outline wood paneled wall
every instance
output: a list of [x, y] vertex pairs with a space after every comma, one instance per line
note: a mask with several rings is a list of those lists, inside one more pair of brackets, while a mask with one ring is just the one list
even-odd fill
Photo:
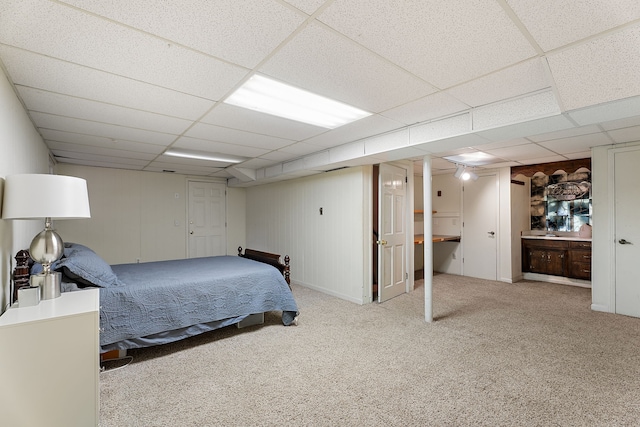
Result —
[[372, 229], [371, 190], [371, 166], [340, 170], [288, 181], [248, 188], [246, 197], [247, 209], [247, 247], [291, 256], [291, 277], [293, 282], [358, 303], [364, 303], [371, 290], [370, 258], [367, 254], [370, 250]]

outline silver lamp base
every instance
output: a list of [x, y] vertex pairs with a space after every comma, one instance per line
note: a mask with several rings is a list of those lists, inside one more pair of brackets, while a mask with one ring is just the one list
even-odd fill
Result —
[[43, 273], [32, 275], [30, 277], [30, 286], [40, 288], [40, 300], [54, 299], [61, 296], [61, 272], [49, 272], [47, 273]]

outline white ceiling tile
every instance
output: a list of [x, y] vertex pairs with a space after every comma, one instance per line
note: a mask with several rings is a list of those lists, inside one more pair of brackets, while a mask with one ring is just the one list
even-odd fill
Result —
[[[9, 5], [0, 30], [0, 41], [6, 44], [94, 68], [101, 69], [119, 75], [215, 100], [224, 95], [247, 74], [247, 70], [136, 30], [59, 3], [30, 0], [22, 0]], [[10, 19], [17, 14], [20, 18]]]
[[190, 126], [191, 121], [175, 118], [94, 101], [47, 92], [22, 86], [17, 86], [18, 92], [29, 110], [92, 121], [134, 128], [144, 129], [173, 134], [180, 134]]
[[133, 159], [151, 161], [158, 155], [154, 153], [148, 153], [137, 151], [126, 150], [117, 148], [110, 148], [99, 146], [76, 144], [64, 142], [52, 141], [47, 140], [47, 144], [51, 150], [55, 152], [76, 153], [84, 153], [96, 155], [102, 155], [110, 157], [120, 157]]
[[272, 151], [268, 149], [244, 146], [245, 145], [232, 144], [221, 142], [188, 137], [182, 136], [172, 146], [172, 148], [177, 148], [214, 153], [221, 153], [250, 158], [260, 156]]
[[383, 112], [381, 115], [388, 117], [398, 122], [410, 125], [447, 116], [469, 109], [469, 106], [461, 102], [445, 92], [438, 92], [436, 93]]
[[410, 132], [410, 144], [421, 144], [427, 142], [441, 139], [462, 134], [470, 133], [471, 129], [471, 120], [469, 112], [448, 118], [413, 126], [409, 128]]
[[242, 163], [242, 167], [246, 167], [247, 168], [257, 170], [255, 169], [263, 168], [274, 165], [276, 163], [278, 163], [278, 161], [264, 159], [262, 158], [254, 158], [252, 159]]
[[536, 158], [550, 157], [555, 155], [555, 153], [545, 148], [532, 143], [532, 144], [521, 145], [488, 150], [483, 150], [486, 152], [500, 158], [521, 161], [526, 161], [527, 159]]
[[324, 4], [326, 0], [283, 0], [308, 14], [313, 14], [318, 8]]
[[377, 2], [373, 8], [369, 0], [337, 0], [320, 15], [319, 19], [356, 41], [442, 89], [480, 76], [531, 57], [537, 54], [498, 3], [478, 0], [433, 0], [415, 1], [408, 4], [400, 0]]
[[32, 112], [30, 114], [37, 126], [48, 129], [96, 136], [100, 137], [113, 138], [117, 140], [123, 140], [134, 141], [166, 146], [176, 139], [175, 135], [125, 127], [64, 117], [43, 113]]
[[475, 134], [469, 133], [446, 138], [438, 139], [432, 141], [417, 145], [417, 147], [424, 151], [440, 155], [444, 152], [450, 153], [454, 151], [465, 150], [472, 146], [480, 145], [487, 142], [487, 140]]
[[393, 130], [403, 127], [402, 124], [380, 115], [373, 115], [329, 131], [317, 136], [305, 140], [304, 142], [321, 147], [331, 147], [358, 140], [369, 136], [381, 134]]
[[39, 129], [46, 143], [52, 143], [57, 142], [108, 149], [119, 150], [152, 154], [156, 155], [162, 152], [165, 148], [165, 146], [125, 140], [114, 140], [108, 137], [104, 137], [91, 135], [67, 132], [50, 129]]
[[284, 147], [291, 144], [294, 141], [274, 137], [247, 132], [241, 130], [226, 128], [220, 126], [210, 125], [202, 123], [197, 123], [185, 133], [185, 136], [213, 141], [224, 142], [230, 144], [236, 144], [265, 149], [272, 150]]
[[432, 86], [364, 49], [351, 41], [320, 25], [314, 24], [307, 27], [273, 56], [267, 63], [260, 68], [260, 72], [314, 93], [375, 113], [389, 109], [436, 91]]
[[610, 145], [612, 142], [604, 133], [595, 133], [591, 134], [578, 136], [567, 138], [557, 139], [538, 143], [538, 145], [548, 148], [556, 153], [565, 155], [565, 154], [588, 151], [592, 147], [603, 145]]
[[166, 171], [174, 171], [172, 172], [188, 175], [194, 175], [205, 176], [221, 169], [221, 168], [208, 167], [190, 164], [182, 164], [173, 162], [159, 161], [155, 161], [146, 166], [143, 170], [159, 172]]
[[536, 158], [525, 159], [519, 160], [520, 163], [525, 165], [534, 164], [538, 164], [556, 162], [567, 160], [567, 157], [559, 155], [554, 155], [556, 156], [548, 156], [544, 157]]
[[640, 126], [640, 116], [633, 117], [627, 118], [601, 123], [600, 126], [605, 130], [610, 130], [626, 128], [627, 127]]
[[282, 162], [299, 158], [300, 156], [296, 154], [292, 153], [284, 152], [280, 150], [275, 150], [277, 151], [272, 151], [267, 153], [260, 156], [261, 159], [265, 159], [271, 161], [278, 162]]
[[552, 132], [543, 134], [530, 136], [528, 139], [534, 142], [539, 142], [571, 137], [591, 134], [594, 133], [599, 133], [600, 131], [599, 127], [595, 125], [585, 126], [562, 130], [556, 132]]
[[635, 0], [614, 0], [563, 1], [551, 0], [538, 0], [534, 2], [527, 0], [506, 0], [509, 5], [543, 50], [547, 51], [611, 29], [640, 18], [640, 3]]
[[154, 163], [157, 165], [159, 164], [172, 165], [179, 165], [190, 166], [209, 169], [209, 170], [213, 169], [222, 168], [229, 166], [230, 162], [214, 161], [206, 160], [180, 157], [172, 156], [163, 154], [163, 155], [158, 156]]
[[302, 142], [298, 142], [281, 148], [278, 151], [292, 154], [300, 156], [306, 155], [320, 151], [318, 146], [312, 145]]
[[206, 116], [202, 118], [201, 122], [230, 128], [240, 129], [254, 133], [267, 135], [297, 141], [309, 138], [318, 135], [327, 131], [327, 129], [278, 117], [271, 115], [227, 104], [220, 103], [210, 112]]
[[564, 157], [571, 160], [578, 159], [591, 158], [591, 150], [587, 151], [572, 153], [563, 154]]
[[56, 160], [61, 163], [74, 164], [85, 166], [101, 167], [108, 168], [120, 169], [135, 170], [142, 170], [141, 166], [122, 163], [115, 161], [111, 162], [106, 160], [95, 161], [95, 160], [80, 159], [64, 158], [64, 157]]
[[194, 0], [178, 2], [163, 2], [159, 3], [155, 0], [112, 0], [107, 2], [99, 0], [67, 0], [66, 2], [81, 8], [140, 29], [147, 32], [228, 61], [252, 68], [262, 60], [300, 25], [307, 17], [273, 1], [251, 0], [228, 0], [224, 1]]
[[98, 154], [76, 151], [68, 151], [52, 149], [52, 152], [57, 161], [66, 162], [70, 160], [83, 160], [97, 162], [117, 163], [120, 164], [130, 165], [134, 167], [141, 168], [148, 164], [150, 160], [129, 157], [121, 155], [119, 156], [110, 156], [102, 153]]
[[477, 132], [478, 135], [492, 141], [497, 141], [513, 139], [571, 128], [576, 127], [573, 123], [563, 115], [553, 116], [529, 121]]
[[638, 55], [638, 46], [640, 46], [640, 25], [631, 28], [549, 55], [548, 60], [559, 94], [566, 109], [571, 110], [615, 100], [640, 95], [640, 80], [637, 73], [640, 68], [640, 55]]
[[544, 117], [560, 114], [560, 108], [552, 91], [548, 90], [534, 94], [475, 108], [472, 113], [473, 115], [473, 129], [476, 130], [488, 129], [492, 128]]
[[551, 83], [546, 75], [541, 58], [534, 58], [469, 82], [459, 85], [447, 90], [448, 93], [466, 104], [475, 107], [515, 97], [534, 92], [550, 87]]
[[[0, 45], [0, 55], [15, 84], [97, 101], [186, 119], [195, 119], [200, 117], [215, 104], [212, 101], [123, 77], [36, 54], [5, 46]], [[40, 71], [47, 70], [46, 74]]]
[[608, 131], [608, 135], [612, 138], [614, 142], [618, 143], [622, 143], [640, 141], [640, 126], [633, 126], [635, 127], [630, 127]]
[[445, 170], [451, 169], [452, 170], [456, 168], [455, 164], [446, 160], [446, 159], [441, 158], [437, 157], [435, 157], [431, 159], [431, 164], [432, 168], [440, 169]]
[[474, 145], [473, 148], [476, 148], [480, 150], [485, 150], [501, 148], [520, 145], [527, 144], [531, 143], [531, 141], [527, 139], [523, 138], [517, 138], [513, 139], [493, 142], [487, 142], [479, 144]]
[[628, 118], [633, 119], [634, 116], [640, 116], [640, 96], [635, 96], [629, 98], [617, 100], [568, 112], [567, 114], [580, 125], [595, 124]]

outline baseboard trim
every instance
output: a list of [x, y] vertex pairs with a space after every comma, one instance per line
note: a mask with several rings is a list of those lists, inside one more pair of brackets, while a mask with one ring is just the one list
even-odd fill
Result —
[[567, 285], [580, 287], [587, 288], [591, 288], [591, 282], [589, 281], [558, 276], [549, 275], [526, 272], [523, 275], [523, 279], [528, 280], [539, 281]]

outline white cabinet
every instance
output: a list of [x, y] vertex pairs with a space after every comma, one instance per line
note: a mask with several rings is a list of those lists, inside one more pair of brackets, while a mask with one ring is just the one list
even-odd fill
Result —
[[8, 309], [0, 318], [0, 424], [15, 427], [21, 426], [78, 427], [97, 426], [99, 417], [99, 290], [93, 289], [83, 291], [64, 293], [57, 299], [41, 301], [37, 306]]

